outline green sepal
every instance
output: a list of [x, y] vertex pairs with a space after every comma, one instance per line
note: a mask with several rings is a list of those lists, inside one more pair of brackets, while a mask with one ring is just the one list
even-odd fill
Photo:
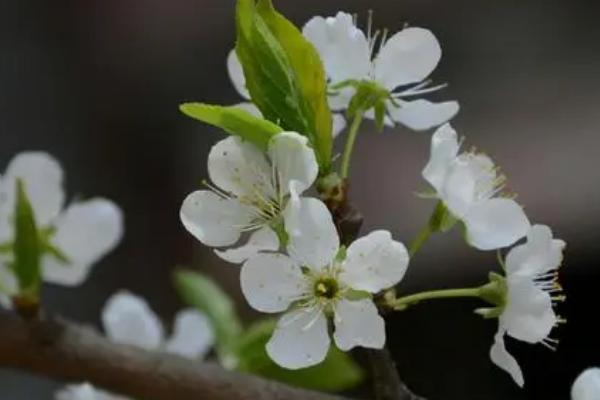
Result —
[[480, 293], [480, 297], [489, 303], [502, 308], [506, 305], [508, 290], [506, 281], [505, 277], [493, 271], [488, 274], [489, 279], [489, 283], [479, 288]]
[[13, 247], [14, 255], [14, 260], [12, 267], [18, 282], [19, 288], [19, 296], [29, 303], [37, 303], [39, 300], [39, 293], [41, 285], [41, 273], [40, 262], [42, 250], [34, 213], [30, 202], [25, 191], [24, 183], [21, 179], [17, 179], [16, 185], [15, 222], [15, 235]]
[[292, 385], [309, 389], [327, 391], [340, 391], [349, 389], [360, 383], [364, 377], [363, 371], [352, 359], [348, 354], [342, 352], [332, 345], [326, 358], [320, 365], [298, 370], [290, 370], [280, 367], [273, 362], [268, 355], [265, 348], [266, 344], [272, 335], [276, 325], [276, 320], [268, 319], [253, 323], [240, 337], [236, 348], [237, 362], [237, 370], [262, 376], [266, 378], [273, 379]]
[[429, 221], [429, 225], [432, 232], [446, 232], [450, 230], [459, 221], [448, 209], [442, 201], [439, 201]]
[[375, 111], [380, 113], [379, 121], [375, 120], [378, 125], [380, 121], [382, 127], [383, 125], [385, 114], [385, 102], [390, 96], [389, 91], [383, 88], [373, 81], [366, 80], [354, 85], [356, 91], [349, 104], [347, 111], [347, 116], [350, 120], [358, 113], [362, 113], [376, 107]]
[[205, 314], [210, 321], [215, 331], [216, 345], [217, 352], [220, 357], [226, 357], [231, 353], [236, 341], [242, 331], [242, 326], [236, 313], [233, 301], [214, 281], [197, 272], [186, 270], [178, 270], [173, 275], [175, 287], [183, 302], [188, 305], [196, 308]]
[[481, 316], [485, 319], [490, 319], [499, 318], [502, 314], [504, 311], [504, 307], [490, 307], [486, 308], [479, 308], [474, 310], [474, 314], [475, 313]]
[[280, 246], [286, 247], [289, 241], [289, 235], [285, 228], [285, 223], [283, 217], [279, 217], [272, 221], [270, 225], [271, 229], [275, 232], [279, 240]]
[[229, 134], [236, 135], [252, 143], [263, 150], [267, 150], [269, 141], [273, 136], [283, 131], [283, 128], [272, 122], [253, 115], [247, 111], [235, 106], [221, 106], [198, 103], [184, 103], [179, 106], [180, 111], [188, 116], [206, 123], [220, 128]]
[[380, 99], [376, 102], [374, 107], [375, 115], [375, 122], [376, 126], [379, 131], [382, 131], [385, 125], [385, 121], [386, 109], [385, 100]]

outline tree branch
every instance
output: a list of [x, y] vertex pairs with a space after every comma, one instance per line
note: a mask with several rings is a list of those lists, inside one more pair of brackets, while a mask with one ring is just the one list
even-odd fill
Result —
[[152, 352], [111, 342], [91, 329], [78, 326], [60, 319], [45, 319], [34, 321], [25, 321], [13, 314], [0, 311], [0, 366], [14, 368], [70, 382], [88, 382], [113, 392], [147, 400], [188, 400], [192, 399], [229, 400], [350, 400], [341, 397], [293, 388], [283, 384], [248, 375], [224, 370], [214, 363], [199, 363], [169, 354]]
[[[376, 400], [426, 400], [411, 392], [409, 388], [403, 383], [399, 375], [395, 364], [386, 346], [382, 350], [370, 349], [366, 349], [368, 360], [370, 366]], [[364, 218], [360, 212], [353, 205], [349, 200], [348, 195], [348, 186], [346, 182], [342, 187], [325, 197], [325, 201], [332, 214], [342, 244], [348, 246], [356, 239], [362, 226]]]

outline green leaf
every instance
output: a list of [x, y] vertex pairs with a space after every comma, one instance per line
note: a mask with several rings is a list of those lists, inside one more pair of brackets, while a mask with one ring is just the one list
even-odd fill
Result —
[[275, 10], [270, 0], [259, 0], [257, 5], [254, 0], [238, 0], [236, 17], [237, 23], [237, 36], [236, 51], [244, 70], [246, 85], [254, 102], [266, 118], [277, 123], [287, 130], [293, 130], [308, 137], [314, 148], [322, 173], [327, 173], [331, 166], [332, 138], [332, 119], [327, 100], [327, 81], [321, 60], [316, 50], [304, 37], [298, 28]]
[[319, 365], [299, 370], [289, 370], [278, 366], [271, 360], [266, 352], [265, 347], [275, 328], [277, 322], [270, 319], [257, 322], [250, 326], [239, 339], [236, 353], [239, 361], [237, 368], [239, 371], [256, 374], [267, 378], [276, 380], [300, 387], [317, 390], [328, 391], [340, 391], [349, 389], [360, 383], [364, 377], [364, 373], [349, 355], [332, 346], [325, 360]]
[[180, 111], [190, 117], [220, 128], [233, 135], [237, 135], [254, 144], [261, 149], [266, 150], [271, 137], [283, 131], [281, 127], [270, 121], [255, 116], [244, 110], [234, 106], [225, 107], [200, 103], [185, 103], [180, 105]]
[[174, 277], [175, 288], [185, 303], [198, 309], [204, 313], [208, 317], [211, 322], [216, 334], [217, 350], [222, 357], [228, 354], [242, 331], [241, 324], [235, 311], [233, 302], [229, 296], [212, 280], [197, 272], [186, 270], [180, 270], [175, 272]]
[[18, 178], [16, 184], [17, 197], [15, 207], [15, 229], [14, 252], [14, 259], [13, 268], [19, 284], [20, 291], [19, 295], [28, 299], [36, 302], [39, 297], [39, 292], [41, 284], [41, 272], [40, 268], [41, 248], [34, 213], [26, 193], [23, 181]]

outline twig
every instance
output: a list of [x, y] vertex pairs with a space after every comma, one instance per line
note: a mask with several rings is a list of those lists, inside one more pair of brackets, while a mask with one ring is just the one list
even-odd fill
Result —
[[380, 350], [368, 350], [368, 356], [375, 387], [376, 400], [425, 400], [425, 399], [412, 393], [408, 388], [401, 380], [399, 376], [394, 362], [388, 349], [385, 348]]
[[225, 370], [213, 363], [200, 363], [167, 354], [147, 351], [113, 343], [90, 329], [81, 327], [60, 319], [46, 319], [35, 321], [24, 321], [12, 313], [0, 312], [0, 366], [14, 368], [70, 382], [88, 382], [113, 392], [148, 400], [293, 400], [350, 400], [342, 397], [298, 389], [279, 383], [252, 376]]
[[[388, 349], [385, 347], [380, 350], [367, 350], [368, 358], [372, 375], [373, 384], [376, 400], [426, 400], [412, 393], [402, 381], [398, 374], [397, 369]], [[325, 201], [331, 212], [343, 245], [348, 246], [356, 239], [363, 223], [364, 218], [360, 212], [352, 205], [348, 199], [348, 186], [346, 182], [339, 190], [339, 195], [332, 201]]]

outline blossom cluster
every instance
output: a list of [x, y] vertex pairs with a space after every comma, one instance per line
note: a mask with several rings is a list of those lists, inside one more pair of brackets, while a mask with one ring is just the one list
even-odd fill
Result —
[[[333, 17], [314, 17], [306, 23], [291, 49], [303, 48], [308, 58], [313, 50], [324, 76], [322, 93], [324, 107], [312, 109], [299, 94], [304, 89], [302, 78], [277, 69], [283, 77], [264, 100], [251, 57], [239, 46], [228, 54], [227, 67], [233, 85], [246, 102], [227, 108], [202, 108], [201, 119], [222, 127], [231, 135], [212, 146], [207, 161], [209, 181], [185, 198], [179, 212], [182, 225], [200, 242], [215, 249], [217, 257], [239, 266], [241, 292], [251, 307], [266, 314], [281, 314], [264, 350], [277, 365], [292, 370], [318, 365], [326, 359], [333, 343], [342, 352], [358, 347], [382, 349], [387, 341], [382, 309], [400, 311], [423, 300], [462, 295], [477, 296], [489, 306], [474, 310], [486, 319], [498, 319], [498, 326], [489, 357], [522, 387], [525, 378], [515, 358], [505, 349], [505, 335], [525, 342], [555, 348], [558, 342], [550, 336], [554, 327], [563, 321], [554, 306], [564, 299], [558, 273], [566, 242], [555, 238], [549, 226], [531, 223], [515, 196], [506, 190], [507, 179], [488, 155], [475, 151], [461, 151], [463, 142], [449, 122], [459, 111], [458, 101], [431, 102], [423, 97], [446, 86], [432, 85], [429, 77], [441, 60], [441, 46], [431, 31], [409, 26], [390, 36], [358, 27], [356, 18], [342, 11]], [[15, 156], [0, 179], [0, 299], [7, 308], [38, 300], [40, 280], [70, 286], [84, 282], [93, 264], [117, 246], [123, 234], [123, 214], [113, 202], [103, 198], [72, 201], [66, 208], [62, 169], [56, 160], [44, 152], [27, 152]], [[349, 241], [340, 221], [339, 204], [347, 206], [349, 162], [358, 128], [363, 118], [373, 119], [379, 128], [401, 126], [417, 131], [433, 131], [429, 159], [421, 174], [430, 187], [426, 195], [438, 202], [423, 234], [408, 248], [383, 228]], [[436, 291], [398, 297], [396, 287], [404, 277], [410, 262], [428, 235], [455, 227], [462, 227], [466, 243], [477, 250], [497, 252], [501, 273], [489, 271], [489, 281], [478, 288]], [[101, 317], [107, 337], [116, 342], [202, 360], [217, 339], [205, 314], [186, 309], [176, 316], [173, 335], [166, 339], [162, 323], [143, 299], [122, 291], [109, 300]], [[125, 399], [84, 384], [66, 387], [56, 394], [58, 400]], [[322, 144], [342, 139], [344, 129], [348, 134], [339, 170], [331, 169], [336, 157], [325, 159]], [[592, 389], [597, 393], [597, 373], [590, 372], [573, 389], [573, 399], [588, 399]], [[291, 60], [282, 57], [277, 67], [295, 69]], [[282, 53], [287, 46], [272, 46], [268, 49]], [[285, 27], [277, 13], [267, 15]], [[228, 112], [215, 118], [214, 110]], [[323, 125], [315, 122], [324, 114]], [[273, 12], [266, 5], [261, 12]], [[295, 93], [280, 94], [287, 88]], [[290, 126], [310, 128], [292, 130]]]
[[[409, 263], [409, 251], [386, 230], [377, 230], [350, 243], [341, 244], [332, 210], [319, 198], [310, 196], [310, 190], [323, 175], [307, 132], [282, 131], [270, 138], [266, 151], [234, 134], [213, 146], [208, 158], [208, 171], [212, 183], [186, 197], [181, 209], [181, 219], [187, 230], [205, 245], [216, 247], [215, 254], [227, 261], [242, 265], [240, 274], [241, 288], [249, 304], [256, 310], [267, 313], [284, 313], [265, 349], [277, 364], [290, 369], [304, 368], [322, 362], [330, 346], [330, 331], [337, 348], [347, 351], [357, 346], [378, 349], [385, 345], [385, 326], [378, 310], [386, 302], [398, 311], [406, 306], [401, 298], [394, 301], [391, 290], [403, 278]], [[551, 331], [561, 320], [554, 311], [554, 303], [563, 299], [556, 272], [561, 264], [564, 242], [554, 238], [546, 225], [531, 224], [522, 207], [506, 189], [506, 178], [488, 155], [472, 151], [461, 151], [462, 140], [448, 122], [460, 109], [457, 101], [434, 103], [421, 97], [446, 85], [431, 86], [428, 78], [441, 59], [441, 45], [427, 28], [406, 27], [388, 38], [372, 31], [370, 21], [367, 33], [360, 29], [352, 15], [341, 12], [331, 18], [316, 17], [307, 22], [302, 32], [318, 53], [327, 77], [327, 100], [333, 113], [333, 138], [347, 127], [343, 114], [353, 119], [372, 118], [380, 125], [392, 126], [399, 124], [414, 130], [436, 129], [432, 136], [430, 160], [423, 170], [423, 178], [432, 186], [432, 196], [439, 201], [436, 226], [428, 226], [429, 232], [444, 231], [458, 224], [464, 228], [466, 243], [479, 250], [496, 251], [515, 245], [500, 262], [504, 275], [492, 273], [488, 284], [478, 289], [477, 295], [493, 306], [476, 310], [486, 318], [497, 318], [500, 326], [490, 353], [493, 362], [508, 372], [520, 386], [525, 382], [516, 360], [507, 352], [504, 343], [505, 334], [530, 343], [542, 343], [552, 348], [557, 343], [549, 337]], [[260, 106], [253, 104], [243, 65], [234, 49], [227, 58], [228, 72], [235, 88], [247, 102], [236, 106], [262, 119]]]

